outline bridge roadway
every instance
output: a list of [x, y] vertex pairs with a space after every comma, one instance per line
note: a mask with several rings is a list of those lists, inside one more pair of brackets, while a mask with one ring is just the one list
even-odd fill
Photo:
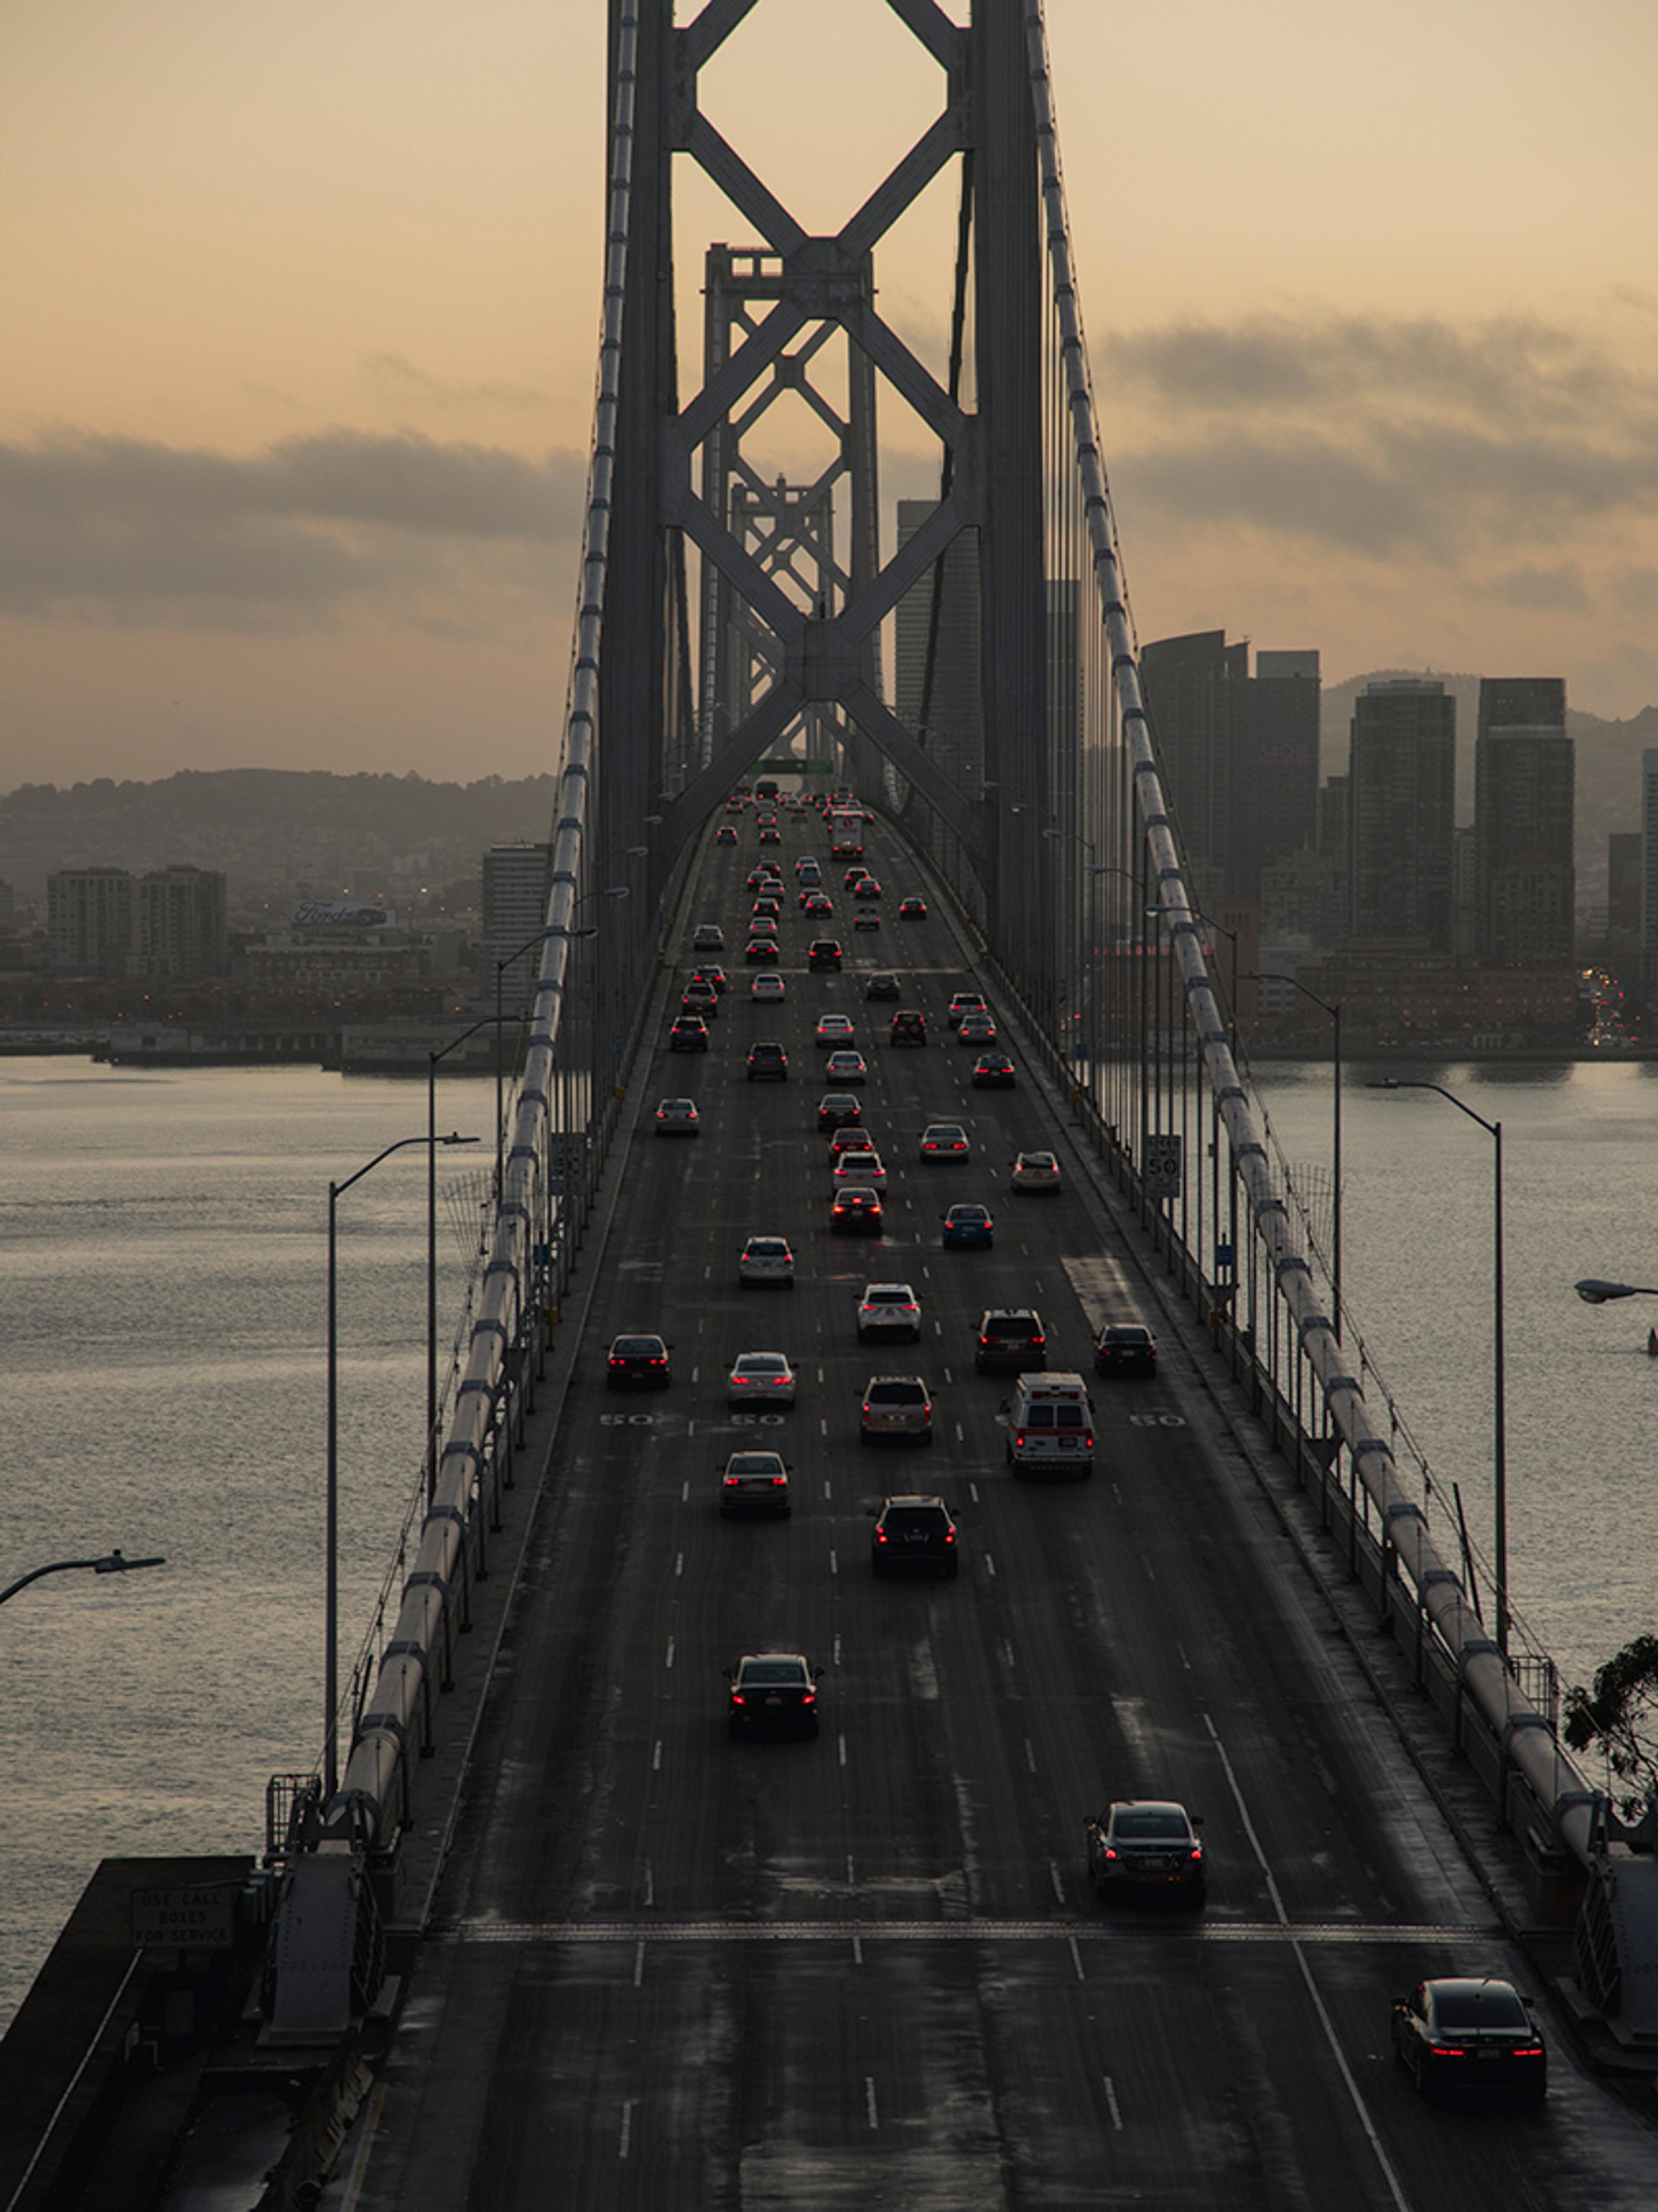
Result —
[[[943, 1041], [948, 995], [974, 981], [949, 920], [893, 921], [905, 867], [872, 842], [889, 894], [884, 931], [861, 936], [826, 865], [847, 971], [809, 975], [791, 866], [823, 832], [792, 819], [784, 840], [783, 1009], [751, 1006], [741, 951], [756, 833], [707, 853], [683, 920], [723, 922], [731, 982], [706, 1060], [654, 1049], [642, 1097], [694, 1094], [705, 1132], [695, 1142], [638, 1141], [568, 1400], [458, 1842], [387, 2068], [327, 2197], [357, 2212], [683, 2208], [1297, 2207], [1651, 2207], [1652, 2137], [1579, 2072], [1557, 2028], [1547, 2110], [1474, 2116], [1419, 2105], [1388, 2056], [1388, 1997], [1428, 1971], [1497, 1971], [1534, 1984], [1315, 1601], [1294, 1575], [1243, 1463], [1168, 1329], [1159, 1379], [1099, 1391], [1100, 1468], [1089, 1484], [1029, 1486], [1009, 1478], [997, 1414], [1009, 1385], [973, 1370], [973, 1325], [986, 1304], [1035, 1303], [1060, 1364], [1086, 1365], [1090, 1323], [1134, 1307], [1133, 1258], [1036, 1087], [974, 1093], [969, 1051]], [[1111, 1796], [1164, 1794], [1203, 1814], [1212, 1881], [1203, 1916], [1097, 1906], [1087, 1887], [1082, 1820]], [[814, 1023], [825, 1009], [850, 1012], [871, 1064], [865, 1115], [892, 1176], [883, 1242], [830, 1238]], [[819, 1741], [731, 1744], [721, 1669], [746, 1648], [800, 1648], [825, 1668]], [[957, 1583], [875, 1583], [868, 1568], [868, 1510], [886, 1487], [940, 1489], [959, 1510], [967, 1554]], [[914, 1364], [931, 1381], [940, 1434], [930, 1452], [860, 1449], [857, 1406], [870, 1370]], [[715, 1511], [715, 1468], [735, 1444], [779, 1443], [794, 1467], [791, 1520], [727, 1523]], [[778, 1347], [801, 1369], [799, 1408], [760, 1426], [726, 1412], [722, 1382], [735, 1352]], [[859, 1347], [853, 1308], [865, 1279], [908, 1278], [922, 1298], [926, 1334], [915, 1353]], [[675, 1346], [672, 1390], [650, 1398], [607, 1395], [600, 1377], [607, 1339], [627, 1328], [661, 1328]], [[890, 1050], [863, 977], [895, 966], [935, 1030], [927, 1050]], [[801, 1261], [793, 1292], [738, 1290], [734, 1262], [750, 1231], [786, 1232]], [[1058, 1144], [1072, 1176], [1066, 1200], [1007, 1196], [1005, 1164], [1029, 1142]], [[938, 1216], [960, 1195], [994, 1205], [993, 1251], [942, 1252]], [[923, 1167], [916, 1135], [930, 1118], [964, 1120], [976, 1147], [966, 1167]], [[743, 1056], [756, 1035], [786, 1042], [788, 1081], [749, 1085]]]

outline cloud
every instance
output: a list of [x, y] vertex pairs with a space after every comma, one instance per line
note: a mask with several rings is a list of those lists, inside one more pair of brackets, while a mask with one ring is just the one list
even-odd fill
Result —
[[1576, 563], [1567, 562], [1552, 569], [1525, 565], [1497, 578], [1494, 587], [1498, 597], [1513, 607], [1552, 612], [1587, 611], [1589, 601], [1581, 571]]
[[1515, 318], [1457, 327], [1441, 319], [1260, 315], [1230, 326], [1186, 323], [1110, 339], [1102, 357], [1121, 411], [1113, 474], [1132, 495], [1142, 525], [1248, 526], [1284, 540], [1384, 562], [1493, 563], [1515, 574], [1554, 568], [1553, 533], [1619, 526], [1649, 532], [1658, 518], [1658, 379], [1565, 329]]
[[93, 434], [60, 434], [28, 446], [0, 443], [0, 613], [136, 627], [171, 626], [252, 634], [334, 628], [372, 606], [381, 617], [471, 627], [477, 614], [465, 603], [516, 588], [545, 587], [551, 555], [573, 548], [579, 532], [586, 475], [586, 456], [562, 450], [538, 462], [478, 445], [334, 430], [288, 439], [246, 458]]

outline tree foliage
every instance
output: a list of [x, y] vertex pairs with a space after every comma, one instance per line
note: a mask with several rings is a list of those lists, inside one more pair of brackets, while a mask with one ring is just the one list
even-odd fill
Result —
[[1568, 1746], [1579, 1752], [1597, 1745], [1603, 1751], [1612, 1772], [1632, 1787], [1619, 1802], [1625, 1819], [1633, 1820], [1658, 1806], [1658, 1635], [1646, 1634], [1637, 1637], [1596, 1670], [1591, 1691], [1575, 1686], [1566, 1697], [1564, 1734]]

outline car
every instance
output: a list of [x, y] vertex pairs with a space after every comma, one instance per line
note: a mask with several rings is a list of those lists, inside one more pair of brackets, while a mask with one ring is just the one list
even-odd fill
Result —
[[811, 941], [808, 948], [808, 969], [816, 971], [840, 971], [843, 963], [842, 951], [839, 941], [832, 939], [818, 939]]
[[988, 1209], [980, 1204], [966, 1203], [952, 1206], [942, 1218], [941, 1243], [944, 1249], [987, 1249], [993, 1246], [994, 1221]]
[[817, 860], [809, 855], [804, 855], [798, 858], [793, 866], [798, 883], [805, 884], [821, 882], [821, 869]]
[[871, 908], [861, 908], [853, 915], [853, 926], [854, 933], [864, 933], [878, 932], [882, 926], [880, 914]]
[[872, 1376], [865, 1385], [860, 1412], [860, 1441], [866, 1443], [900, 1439], [927, 1447], [932, 1441], [931, 1397], [924, 1380], [917, 1375], [893, 1375]]
[[727, 1728], [732, 1737], [764, 1734], [796, 1734], [815, 1739], [820, 1732], [816, 1686], [823, 1670], [812, 1668], [802, 1654], [765, 1652], [744, 1655], [726, 1674], [731, 1685], [727, 1703]]
[[978, 1325], [975, 1364], [981, 1374], [999, 1370], [1022, 1372], [1046, 1369], [1046, 1334], [1040, 1316], [1034, 1309], [1007, 1307], [984, 1310]]
[[763, 1080], [786, 1080], [787, 1074], [787, 1054], [781, 1042], [762, 1039], [751, 1046], [746, 1060], [746, 1079], [750, 1082]]
[[829, 1149], [832, 1156], [837, 1159], [847, 1152], [867, 1152], [872, 1150], [872, 1139], [860, 1123], [852, 1123], [835, 1129], [831, 1134]]
[[1175, 1802], [1124, 1800], [1114, 1802], [1085, 1823], [1090, 1875], [1096, 1896], [1104, 1899], [1137, 1890], [1172, 1893], [1177, 1899], [1195, 1907], [1203, 1905], [1206, 1888], [1204, 1850], [1196, 1831], [1201, 1824]]
[[738, 1356], [728, 1376], [726, 1389], [727, 1407], [742, 1407], [757, 1404], [768, 1407], [792, 1407], [795, 1402], [797, 1376], [786, 1354], [775, 1352], [749, 1352]]
[[878, 1337], [902, 1336], [919, 1342], [922, 1329], [922, 1312], [911, 1285], [907, 1283], [870, 1283], [865, 1285], [857, 1312], [858, 1335], [861, 1342]]
[[745, 945], [744, 958], [748, 964], [775, 963], [779, 957], [778, 945], [774, 939], [761, 936], [750, 938]]
[[846, 1092], [827, 1092], [820, 1099], [817, 1110], [817, 1126], [819, 1131], [836, 1133], [855, 1127], [860, 1122], [862, 1112], [861, 1101]]
[[695, 927], [692, 938], [692, 950], [698, 951], [718, 951], [723, 950], [725, 942], [723, 928], [718, 925], [706, 922]]
[[781, 902], [777, 897], [764, 894], [756, 898], [751, 908], [752, 921], [768, 920], [774, 923], [780, 918]]
[[819, 1048], [831, 1050], [849, 1045], [856, 1032], [851, 1018], [844, 1014], [827, 1013], [819, 1019], [814, 1035], [814, 1042]]
[[750, 939], [768, 939], [775, 944], [779, 936], [778, 922], [774, 917], [757, 915], [749, 923], [748, 934]]
[[1102, 1328], [1096, 1338], [1094, 1352], [1094, 1370], [1102, 1376], [1151, 1376], [1157, 1372], [1157, 1346], [1151, 1330], [1141, 1324], [1111, 1323]]
[[716, 1018], [720, 1012], [718, 994], [712, 984], [693, 978], [687, 984], [681, 1000], [681, 1012], [699, 1016], [706, 1021]]
[[829, 918], [833, 914], [833, 903], [831, 899], [819, 889], [806, 889], [801, 892], [799, 903], [804, 915], [813, 919]]
[[1509, 1981], [1494, 1977], [1442, 1977], [1428, 1980], [1392, 2002], [1392, 2043], [1394, 2056], [1411, 2077], [1419, 2095], [1491, 2091], [1514, 2095], [1523, 2104], [1540, 2107], [1546, 2096], [1547, 2053], [1528, 1998]]
[[780, 830], [774, 823], [762, 824], [759, 830], [758, 842], [762, 846], [780, 844], [781, 841]]
[[694, 968], [690, 974], [693, 981], [706, 982], [712, 986], [716, 994], [723, 994], [727, 987], [728, 979], [723, 968], [716, 963], [706, 963]]
[[868, 872], [863, 866], [858, 865], [848, 868], [843, 878], [843, 890], [849, 893], [855, 893], [858, 887], [865, 879]]
[[981, 1054], [971, 1072], [970, 1081], [974, 1088], [1016, 1088], [1017, 1074], [1014, 1063], [1005, 1053]]
[[898, 976], [890, 971], [878, 971], [868, 976], [864, 994], [866, 1001], [888, 1000], [899, 998], [902, 988]]
[[671, 1347], [659, 1334], [619, 1334], [611, 1342], [607, 1354], [606, 1388], [611, 1389], [667, 1389], [671, 1382]]
[[706, 1021], [701, 1015], [683, 1013], [671, 1024], [668, 1035], [668, 1045], [671, 1051], [707, 1051], [708, 1048], [708, 1033]]
[[970, 1155], [970, 1143], [966, 1131], [961, 1125], [940, 1122], [927, 1124], [920, 1136], [919, 1154], [923, 1160], [958, 1162], [966, 1160]]
[[994, 1043], [998, 1033], [993, 1019], [988, 1012], [969, 1011], [963, 1014], [957, 1026], [957, 1041], [961, 1044], [971, 1047], [982, 1047]]
[[921, 1010], [910, 1008], [896, 1010], [890, 1019], [889, 1034], [890, 1042], [895, 1046], [925, 1046], [928, 1041], [926, 1015]]
[[746, 888], [751, 892], [758, 892], [763, 885], [773, 885], [780, 890], [780, 878], [774, 863], [762, 862], [751, 870], [746, 879]]
[[699, 1133], [699, 1118], [695, 1102], [688, 1097], [663, 1098], [656, 1110], [654, 1120], [655, 1134], [659, 1137], [696, 1136]]
[[959, 1575], [960, 1554], [955, 1518], [942, 1497], [913, 1494], [888, 1497], [877, 1513], [872, 1532], [872, 1569], [877, 1577], [910, 1572], [935, 1573], [953, 1580]]
[[986, 1001], [980, 993], [963, 990], [952, 995], [947, 1011], [947, 1023], [951, 1030], [957, 1028], [961, 1021], [969, 1012], [987, 1012]]
[[861, 1053], [854, 1049], [844, 1049], [833, 1052], [825, 1064], [825, 1073], [830, 1082], [841, 1085], [864, 1084], [867, 1079], [868, 1071], [867, 1065]]
[[738, 842], [736, 829], [729, 823], [721, 823], [715, 833], [715, 844], [724, 846], [735, 846]]
[[865, 873], [853, 888], [853, 902], [874, 904], [879, 902], [883, 896], [882, 887], [878, 880], [872, 875]]
[[878, 1191], [884, 1189], [887, 1181], [886, 1170], [879, 1157], [866, 1143], [862, 1149], [848, 1148], [838, 1153], [833, 1172], [833, 1184], [835, 1188], [864, 1184]]
[[898, 915], [901, 920], [909, 921], [926, 919], [928, 912], [926, 901], [918, 896], [910, 896], [902, 900], [898, 908]]
[[882, 1232], [883, 1212], [881, 1200], [876, 1190], [865, 1185], [843, 1188], [835, 1194], [831, 1212], [830, 1233], [843, 1235], [859, 1234], [879, 1236]]
[[1017, 1154], [1011, 1166], [1009, 1188], [1016, 1193], [1058, 1194], [1061, 1188], [1061, 1173], [1057, 1158], [1053, 1152], [1046, 1151], [1023, 1151]]
[[786, 988], [783, 976], [773, 971], [765, 971], [755, 975], [750, 985], [750, 995], [752, 1001], [774, 1004], [785, 1000]]
[[791, 1510], [788, 1466], [777, 1452], [767, 1450], [740, 1450], [729, 1455], [720, 1471], [720, 1512], [725, 1518], [752, 1514], [787, 1516]]
[[738, 1283], [744, 1287], [752, 1285], [776, 1285], [793, 1289], [795, 1279], [795, 1260], [787, 1238], [774, 1235], [750, 1236], [738, 1259]]

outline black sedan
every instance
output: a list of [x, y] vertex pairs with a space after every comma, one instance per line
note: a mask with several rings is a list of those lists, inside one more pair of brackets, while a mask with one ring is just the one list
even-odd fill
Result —
[[727, 1704], [728, 1732], [734, 1737], [767, 1734], [793, 1734], [815, 1738], [819, 1732], [816, 1685], [822, 1670], [811, 1668], [803, 1655], [768, 1652], [745, 1655], [726, 1673], [731, 1684]]
[[626, 1334], [613, 1339], [607, 1356], [606, 1385], [609, 1389], [669, 1388], [671, 1378], [669, 1354], [671, 1347], [659, 1334]]
[[1153, 1376], [1157, 1370], [1157, 1345], [1151, 1331], [1141, 1324], [1114, 1323], [1102, 1327], [1094, 1346], [1095, 1372], [1108, 1378]]
[[1004, 1053], [988, 1052], [981, 1054], [972, 1069], [970, 1080], [974, 1088], [1011, 1088], [1016, 1086], [1017, 1078], [1014, 1062]]
[[819, 1133], [832, 1133], [844, 1127], [856, 1127], [861, 1121], [862, 1110], [860, 1102], [848, 1092], [828, 1092], [820, 1099], [817, 1111], [817, 1126]]
[[1392, 2049], [1420, 2094], [1491, 2092], [1513, 2095], [1524, 2104], [1540, 2106], [1546, 2095], [1546, 2051], [1527, 1997], [1509, 1981], [1494, 1978], [1448, 1977], [1424, 1981], [1408, 1996], [1394, 1999], [1392, 2008]]
[[1203, 1905], [1206, 1891], [1204, 1850], [1196, 1832], [1199, 1825], [1181, 1804], [1169, 1801], [1115, 1801], [1086, 1824], [1090, 1875], [1096, 1894], [1103, 1900], [1133, 1892], [1163, 1893], [1195, 1907]]

